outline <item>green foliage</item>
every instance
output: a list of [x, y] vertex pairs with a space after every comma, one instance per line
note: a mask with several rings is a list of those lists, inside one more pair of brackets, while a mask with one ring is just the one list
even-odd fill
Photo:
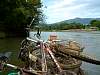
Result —
[[93, 20], [90, 22], [91, 26], [100, 28], [100, 21], [98, 20]]
[[84, 29], [86, 27], [82, 24], [73, 22], [74, 23], [63, 23], [59, 24], [61, 23], [47, 25], [46, 24], [40, 25], [42, 26], [42, 30], [50, 30], [48, 31], [52, 30], [50, 31], [55, 30], [62, 30], [75, 29]]
[[0, 0], [0, 28], [2, 28], [1, 32], [2, 31], [9, 32], [25, 32], [25, 27], [26, 29], [27, 25], [29, 25], [32, 19], [33, 17], [34, 19], [32, 26], [37, 25], [41, 19], [42, 17], [40, 16], [42, 13], [40, 9], [41, 5], [41, 1], [39, 0]]

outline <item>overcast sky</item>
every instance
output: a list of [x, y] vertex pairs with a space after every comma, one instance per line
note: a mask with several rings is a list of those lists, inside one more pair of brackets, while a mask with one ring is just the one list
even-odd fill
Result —
[[98, 18], [99, 17], [100, 19], [100, 0], [42, 0], [44, 7], [43, 6], [44, 13], [46, 16], [46, 22], [49, 23], [53, 23], [58, 22], [69, 19], [76, 18], [76, 17], [83, 18]]

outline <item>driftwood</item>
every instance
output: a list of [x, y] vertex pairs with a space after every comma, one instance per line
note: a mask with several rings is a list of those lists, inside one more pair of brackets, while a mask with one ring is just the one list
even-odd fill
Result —
[[[66, 71], [64, 75], [76, 75], [79, 71], [79, 69], [81, 65], [82, 62], [81, 61], [74, 58], [70, 56], [70, 53], [69, 54], [65, 54], [63, 53], [71, 52], [72, 52], [78, 55], [81, 53], [79, 52], [83, 52], [79, 49], [81, 49], [80, 46], [76, 45], [75, 42], [71, 42], [65, 45], [61, 44], [57, 42], [58, 43], [54, 42], [51, 42], [43, 44], [45, 45], [44, 48], [45, 46], [44, 50], [46, 51], [44, 51], [46, 54], [46, 60], [47, 70], [46, 75], [53, 75], [58, 74], [56, 75], [61, 75], [61, 74], [63, 71], [64, 70]], [[25, 44], [27, 44], [26, 46], [22, 46], [21, 51], [23, 52], [19, 54], [23, 54], [19, 57], [23, 60], [22, 61], [26, 62], [26, 66], [29, 67], [30, 67], [35, 70], [40, 71], [44, 74], [42, 70], [42, 65], [41, 60], [42, 62], [41, 55], [41, 50], [38, 48], [42, 46], [37, 46], [41, 43], [37, 42], [39, 43], [32, 43], [28, 41], [28, 43], [25, 42]], [[68, 74], [68, 70], [70, 73], [71, 74]], [[63, 52], [60, 52], [61, 51]], [[72, 74], [71, 73], [72, 71]]]
[[84, 61], [90, 63], [98, 65], [100, 65], [100, 61], [95, 59], [82, 54], [83, 49], [82, 51], [83, 48], [79, 48], [81, 47], [75, 42], [71, 42], [73, 41], [69, 42], [70, 43], [66, 45], [68, 46], [59, 45], [59, 44], [54, 46], [55, 50], [54, 48], [55, 52], [56, 53], [57, 53], [66, 57], [68, 57], [69, 56], [78, 60]]

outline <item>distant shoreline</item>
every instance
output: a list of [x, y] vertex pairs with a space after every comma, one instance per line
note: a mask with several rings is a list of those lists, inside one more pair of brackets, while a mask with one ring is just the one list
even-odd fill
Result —
[[[91, 32], [100, 31], [100, 30], [95, 30], [83, 29], [72, 29], [68, 30], [41, 30], [41, 32]], [[4, 32], [0, 32], [0, 39], [5, 38], [7, 37], [8, 38], [5, 33]], [[32, 30], [29, 32], [37, 32], [37, 30]], [[10, 36], [13, 37], [22, 37], [20, 36]], [[10, 35], [10, 34], [9, 33], [9, 35]]]
[[[100, 31], [100, 30], [96, 30], [86, 29], [71, 29], [69, 30], [42, 30], [42, 32], [87, 32], [96, 31]], [[31, 32], [36, 32], [36, 30], [32, 30]]]
[[98, 31], [100, 30], [96, 30], [86, 29], [72, 29], [68, 30], [62, 30], [60, 31], [71, 32], [89, 32], [94, 31]]

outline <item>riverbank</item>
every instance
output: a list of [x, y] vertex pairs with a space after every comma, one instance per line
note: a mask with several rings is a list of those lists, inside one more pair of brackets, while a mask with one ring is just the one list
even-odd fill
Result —
[[96, 31], [100, 31], [99, 29], [94, 28], [90, 27], [92, 28], [80, 29], [72, 29], [66, 30], [62, 30], [60, 31], [67, 32], [87, 32]]
[[[61, 40], [62, 39], [67, 39], [71, 38], [78, 42], [80, 42], [80, 44], [81, 44], [85, 47], [84, 52], [84, 53], [88, 54], [92, 56], [94, 56], [98, 59], [100, 60], [100, 49], [99, 51], [100, 47], [100, 31], [93, 31], [93, 34], [90, 33], [92, 32], [87, 33], [89, 32], [84, 33], [76, 32], [57, 32], [57, 33]], [[12, 54], [10, 58], [10, 63], [16, 65], [20, 65], [21, 63], [21, 66], [23, 62], [18, 59], [18, 55], [20, 47], [20, 45], [21, 41], [25, 38], [3, 38], [5, 39], [0, 39], [0, 50], [1, 54], [3, 52], [8, 52], [8, 51], [12, 52]], [[96, 65], [94, 65], [86, 63], [83, 62], [81, 68], [82, 66], [83, 71], [84, 69], [86, 73], [86, 75], [100, 75], [100, 66]], [[44, 33], [40, 33], [42, 34], [41, 37], [43, 40], [47, 40], [49, 35], [52, 33], [50, 32], [42, 32]], [[34, 32], [33, 32], [29, 34], [32, 36], [33, 37]], [[5, 75], [7, 74], [2, 74]]]
[[[68, 30], [40, 30], [43, 32], [89, 32], [96, 31], [100, 31], [100, 30], [96, 30], [88, 29], [70, 29]], [[31, 32], [38, 32], [35, 30], [31, 30]]]
[[[71, 29], [67, 30], [41, 30], [41, 32], [89, 32], [100, 31], [100, 30], [96, 30], [86, 29]], [[15, 37], [26, 37], [26, 32], [23, 32], [23, 34], [19, 32], [17, 33], [8, 33], [7, 31], [7, 33], [0, 31], [0, 39], [12, 37], [14, 38]], [[37, 32], [37, 30], [32, 30], [29, 32]]]

